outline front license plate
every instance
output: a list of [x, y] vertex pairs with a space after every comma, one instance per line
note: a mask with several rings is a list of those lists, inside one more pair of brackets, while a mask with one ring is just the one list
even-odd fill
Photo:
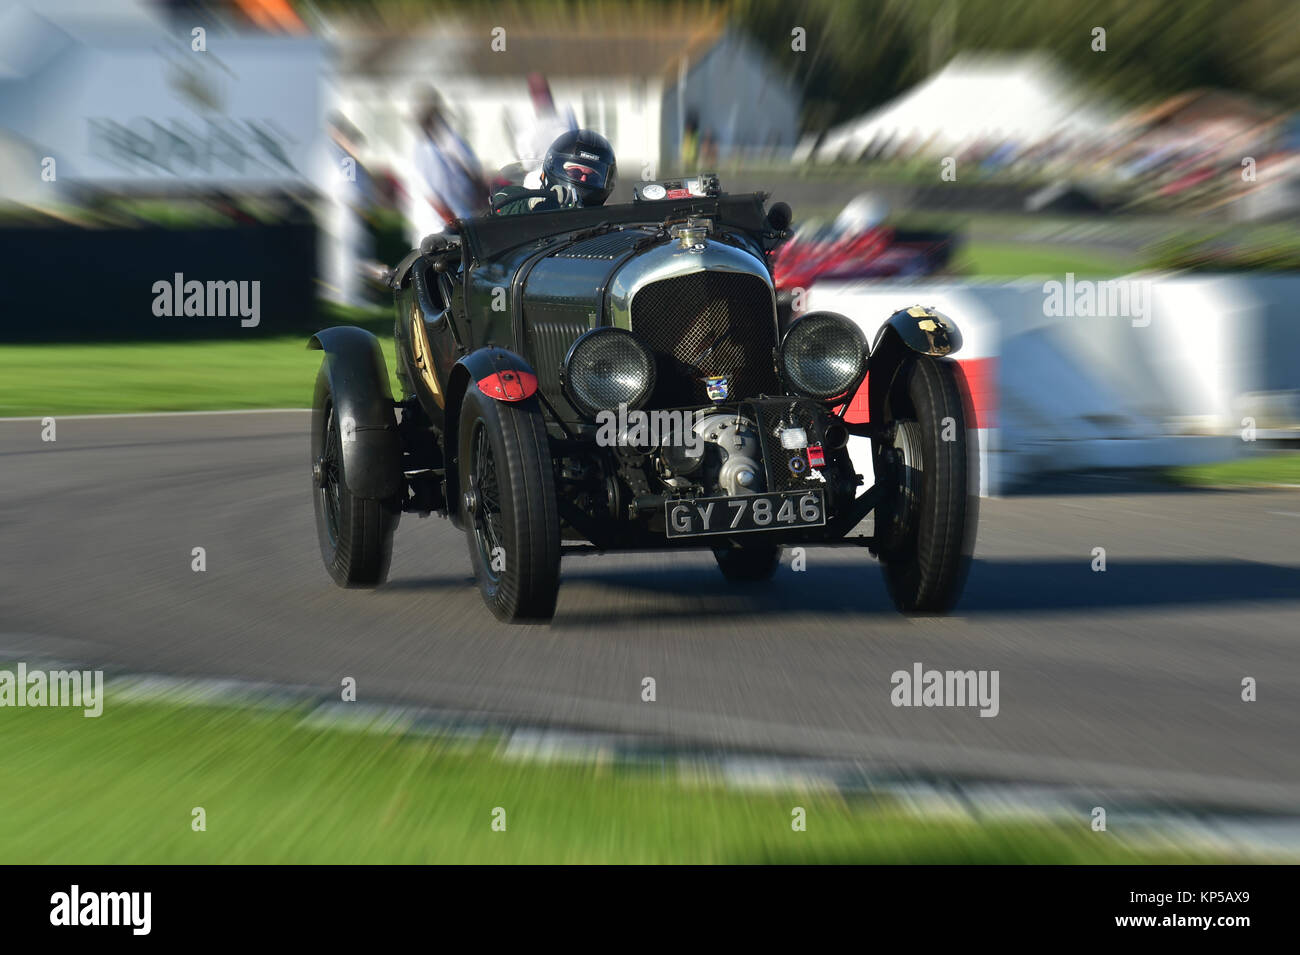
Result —
[[665, 504], [667, 532], [669, 538], [775, 530], [825, 525], [826, 521], [822, 489], [766, 493], [743, 496], [670, 501]]

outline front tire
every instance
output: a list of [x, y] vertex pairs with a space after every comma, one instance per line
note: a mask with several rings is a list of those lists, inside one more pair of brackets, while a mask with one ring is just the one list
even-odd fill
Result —
[[329, 574], [340, 587], [375, 587], [385, 582], [390, 567], [394, 532], [401, 515], [396, 503], [358, 497], [350, 492], [342, 449], [340, 420], [332, 392], [325, 381], [319, 387], [313, 424], [312, 445], [314, 508], [322, 559]]
[[559, 586], [560, 530], [551, 454], [541, 410], [535, 398], [519, 403], [505, 403], [486, 397], [472, 383], [466, 392], [459, 422], [459, 465], [462, 514], [474, 571], [484, 602], [497, 618], [507, 622], [546, 621], [554, 615]]
[[875, 446], [876, 477], [886, 493], [876, 512], [876, 546], [890, 595], [898, 610], [905, 613], [945, 613], [955, 605], [963, 590], [975, 536], [978, 502], [974, 494], [978, 464], [977, 451], [968, 440], [968, 418], [960, 370], [952, 360], [916, 355], [901, 365], [886, 397], [883, 419], [888, 439]]

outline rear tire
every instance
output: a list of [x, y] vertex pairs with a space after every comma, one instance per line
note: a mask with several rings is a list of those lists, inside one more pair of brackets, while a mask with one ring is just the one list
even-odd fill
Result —
[[764, 544], [747, 546], [723, 545], [712, 549], [719, 568], [726, 579], [732, 582], [759, 582], [771, 579], [779, 566], [783, 548], [779, 545]]
[[961, 374], [952, 360], [916, 355], [901, 366], [886, 397], [883, 417], [889, 438], [875, 447], [875, 473], [886, 494], [876, 513], [876, 546], [890, 595], [898, 610], [905, 613], [945, 613], [955, 605], [963, 589], [974, 541], [978, 501], [973, 495], [978, 460], [968, 438], [968, 418]]
[[391, 562], [393, 535], [401, 515], [396, 503], [358, 497], [349, 491], [342, 449], [340, 424], [330, 387], [326, 384], [318, 390], [317, 413], [313, 417], [312, 445], [314, 508], [322, 559], [331, 577], [340, 587], [375, 587], [385, 582]]
[[475, 576], [485, 603], [495, 616], [506, 622], [548, 621], [554, 614], [559, 586], [560, 554], [560, 530], [551, 452], [539, 404], [535, 398], [519, 403], [501, 402], [485, 396], [472, 383], [465, 394], [459, 424], [460, 506]]

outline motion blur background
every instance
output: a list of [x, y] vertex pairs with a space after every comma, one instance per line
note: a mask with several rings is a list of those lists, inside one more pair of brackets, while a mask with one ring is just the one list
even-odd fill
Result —
[[[1300, 462], [1300, 37], [1295, 0], [730, 0], [723, 2], [311, 0], [0, 0], [0, 526], [0, 661], [43, 656], [129, 671], [307, 687], [336, 700], [339, 675], [356, 675], [368, 698], [493, 714], [488, 724], [646, 733], [721, 750], [856, 760], [900, 774], [895, 798], [951, 813], [989, 805], [977, 836], [929, 816], [920, 827], [820, 796], [827, 823], [796, 850], [772, 842], [770, 819], [788, 836], [789, 799], [657, 791], [636, 780], [498, 767], [446, 743], [445, 720], [408, 750], [309, 735], [337, 719], [263, 721], [125, 705], [108, 743], [77, 725], [32, 733], [42, 714], [6, 715], [0, 858], [33, 861], [464, 859], [1044, 861], [1114, 859], [1086, 826], [1103, 789], [1122, 806], [1246, 807], [1290, 814], [1300, 801], [1297, 520]], [[795, 235], [776, 266], [779, 291], [798, 309], [835, 308], [872, 330], [899, 306], [934, 303], [958, 321], [979, 430], [985, 507], [968, 594], [955, 620], [898, 620], [863, 560], [824, 556], [760, 594], [726, 592], [710, 565], [623, 556], [570, 566], [553, 626], [505, 632], [482, 614], [459, 537], [439, 522], [403, 521], [390, 585], [369, 595], [333, 590], [317, 562], [306, 483], [306, 424], [295, 414], [79, 421], [66, 415], [306, 408], [319, 359], [304, 338], [325, 324], [360, 324], [380, 335], [392, 370], [391, 296], [379, 279], [423, 236], [483, 207], [494, 185], [529, 180], [548, 141], [574, 124], [601, 131], [617, 149], [620, 180], [611, 202], [630, 202], [634, 183], [717, 171], [725, 192], [762, 191], [793, 206]], [[1005, 699], [998, 720], [891, 707], [888, 674], [916, 662], [1001, 669]], [[1031, 837], [987, 824], [1009, 796], [957, 793], [953, 778], [1073, 786], [1066, 833]], [[158, 315], [155, 282], [260, 282], [259, 317]], [[242, 843], [162, 833], [153, 820], [215, 801], [250, 834]], [[523, 841], [488, 843], [487, 808], [529, 801], [544, 824]], [[510, 753], [597, 752], [598, 776], [620, 746], [510, 735]], [[717, 770], [729, 778], [793, 777], [743, 761]], [[1269, 679], [1256, 704], [1237, 700], [1245, 676]], [[216, 555], [206, 576], [187, 565], [195, 543]], [[638, 696], [645, 673], [666, 689], [653, 707]], [[58, 821], [111, 835], [74, 844]], [[1185, 490], [1185, 485], [1270, 485], [1270, 491]], [[314, 822], [268, 831], [268, 811]], [[58, 419], [58, 444], [37, 440], [44, 416]], [[1204, 848], [1179, 828], [1164, 849]], [[1096, 546], [1110, 549], [1112, 568], [1092, 574]], [[683, 776], [715, 778], [688, 758]]]
[[[494, 186], [533, 174], [549, 140], [573, 124], [600, 130], [616, 146], [622, 181], [611, 201], [629, 201], [635, 181], [718, 171], [728, 192], [764, 190], [794, 206], [797, 234], [776, 277], [799, 307], [836, 307], [873, 329], [897, 302], [921, 297], [962, 314], [985, 451], [984, 491], [1010, 490], [1049, 467], [1165, 466], [1236, 457], [1300, 433], [1300, 382], [1289, 356], [1300, 344], [1290, 313], [1300, 261], [1300, 48], [1293, 4], [1280, 0], [1193, 3], [815, 2], [482, 3], [86, 0], [17, 1], [0, 11], [0, 278], [6, 303], [0, 334], [9, 341], [218, 339], [260, 341], [383, 314], [382, 270], [453, 216], [481, 213]], [[128, 381], [105, 403], [41, 404], [20, 375], [0, 395], [0, 410], [173, 410], [303, 403], [274, 375], [233, 394], [135, 395]], [[261, 281], [261, 320], [253, 330], [224, 320], [154, 316], [152, 283], [174, 277]], [[1154, 282], [1144, 315], [1046, 316], [1044, 282], [1130, 276]], [[68, 261], [96, 292], [96, 306], [51, 318], [46, 280]], [[1225, 443], [1249, 423], [1265, 444]], [[1211, 356], [1187, 344], [1214, 342]]]

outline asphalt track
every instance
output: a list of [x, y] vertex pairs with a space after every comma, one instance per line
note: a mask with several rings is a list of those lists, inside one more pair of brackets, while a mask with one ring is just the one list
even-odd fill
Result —
[[[1287, 811], [1300, 803], [1300, 491], [1160, 491], [1099, 480], [1094, 487], [984, 502], [976, 558], [963, 603], [949, 618], [904, 619], [889, 604], [878, 568], [864, 552], [810, 549], [805, 573], [783, 565], [773, 583], [751, 588], [726, 585], [707, 553], [566, 558], [558, 613], [549, 627], [503, 627], [486, 612], [472, 584], [464, 539], [444, 519], [403, 517], [390, 580], [380, 591], [343, 591], [333, 586], [320, 564], [308, 487], [305, 413], [59, 419], [56, 442], [42, 442], [38, 420], [0, 421], [0, 659], [49, 659], [182, 676], [225, 677], [335, 689], [346, 676], [356, 677], [360, 699], [446, 707], [513, 721], [646, 734], [679, 744], [849, 758], [886, 772], [1068, 784], [1099, 793]], [[1000, 713], [981, 719], [975, 709], [902, 708], [891, 705], [891, 673], [924, 667], [1000, 671]], [[1242, 677], [1258, 680], [1258, 701], [1241, 701]], [[191, 571], [192, 548], [206, 549], [207, 571]], [[1107, 571], [1091, 571], [1094, 547], [1106, 548]], [[657, 701], [640, 699], [645, 676], [657, 681]]]

